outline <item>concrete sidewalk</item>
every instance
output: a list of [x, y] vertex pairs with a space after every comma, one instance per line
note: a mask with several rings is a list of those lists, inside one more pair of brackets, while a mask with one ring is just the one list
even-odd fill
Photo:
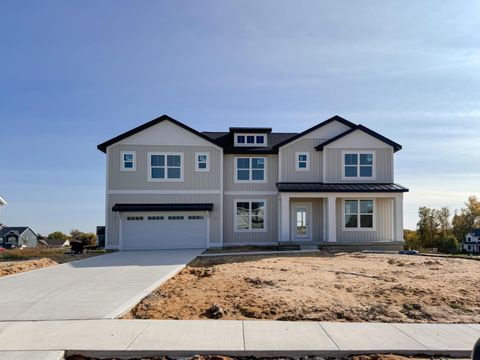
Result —
[[191, 356], [197, 354], [219, 354], [235, 356], [303, 356], [307, 355], [326, 356], [343, 356], [362, 353], [392, 353], [410, 355], [443, 355], [468, 357], [476, 340], [480, 337], [480, 325], [444, 324], [407, 324], [361, 323], [299, 322], [264, 321], [196, 320], [187, 321], [166, 320], [79, 320], [71, 321], [0, 322], [0, 351], [60, 351], [65, 350], [67, 355], [80, 354], [91, 356], [106, 356], [133, 357], [161, 355], [182, 356]]

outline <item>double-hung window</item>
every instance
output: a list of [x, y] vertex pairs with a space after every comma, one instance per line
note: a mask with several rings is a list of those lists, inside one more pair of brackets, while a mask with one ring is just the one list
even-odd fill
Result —
[[375, 153], [371, 151], [366, 152], [343, 152], [343, 179], [374, 179], [375, 165], [374, 163], [375, 159]]
[[210, 170], [209, 159], [209, 153], [202, 153], [198, 152], [196, 153], [195, 154], [195, 170], [198, 172], [207, 172]]
[[310, 153], [308, 152], [297, 152], [296, 155], [296, 171], [309, 171], [310, 169]]
[[132, 151], [122, 151], [121, 154], [121, 163], [120, 170], [123, 171], [135, 171], [136, 167], [136, 152]]
[[237, 182], [266, 182], [266, 158], [260, 157], [238, 157], [234, 160], [236, 161], [235, 180]]
[[266, 230], [265, 216], [265, 212], [266, 200], [245, 200], [235, 200], [235, 227], [234, 231], [237, 232], [262, 231]]
[[361, 229], [372, 230], [374, 229], [374, 201], [370, 199], [366, 200], [344, 200], [344, 230], [357, 230]]
[[183, 153], [148, 153], [149, 169], [149, 181], [183, 181]]

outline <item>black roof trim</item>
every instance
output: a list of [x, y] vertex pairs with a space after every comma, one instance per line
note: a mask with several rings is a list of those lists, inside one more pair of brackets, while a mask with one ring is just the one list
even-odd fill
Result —
[[395, 193], [402, 192], [408, 192], [409, 190], [401, 185], [393, 183], [317, 183], [277, 182], [276, 185], [280, 193], [281, 192], [350, 192], [354, 193], [371, 192], [375, 193], [382, 192], [391, 192]]
[[316, 146], [315, 149], [318, 151], [322, 151], [326, 145], [330, 144], [343, 137], [357, 130], [362, 131], [375, 138], [393, 147], [395, 153], [396, 152], [402, 149], [401, 145], [389, 139], [370, 129], [360, 124], [351, 129], [344, 132]]
[[167, 120], [184, 129], [196, 135], [209, 142], [218, 146], [211, 138], [200, 132], [174, 119], [167, 115], [163, 115], [159, 117], [130, 130], [115, 137], [105, 142], [98, 145], [97, 148], [105, 154], [107, 147], [124, 139], [135, 134], [155, 125], [162, 122]]
[[237, 132], [242, 133], [270, 133], [272, 132], [272, 128], [256, 127], [230, 127], [229, 130], [230, 133], [233, 133]]
[[356, 127], [357, 125], [337, 115], [334, 116], [306, 130], [293, 136], [290, 138], [274, 146], [278, 149], [278, 148], [287, 144], [305, 135], [334, 121], [337, 121], [351, 128]]
[[112, 207], [112, 211], [120, 212], [151, 211], [211, 211], [213, 208], [213, 203], [170, 203], [148, 204], [116, 204]]

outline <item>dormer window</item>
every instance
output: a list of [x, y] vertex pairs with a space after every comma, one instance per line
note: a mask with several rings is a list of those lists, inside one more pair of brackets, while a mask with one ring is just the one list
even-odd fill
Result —
[[235, 146], [247, 146], [251, 147], [260, 146], [266, 146], [266, 134], [246, 134], [248, 133], [240, 134], [236, 133], [235, 136]]

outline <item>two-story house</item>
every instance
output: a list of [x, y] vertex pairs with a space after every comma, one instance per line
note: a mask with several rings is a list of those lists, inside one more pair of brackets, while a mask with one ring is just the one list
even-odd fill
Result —
[[138, 249], [161, 249], [202, 248], [241, 245], [296, 244], [381, 244], [402, 246], [403, 238], [403, 194], [407, 189], [394, 183], [394, 154], [401, 149], [400, 145], [369, 129], [336, 116], [300, 133], [276, 133], [270, 128], [231, 127], [227, 132], [199, 132], [168, 116], [164, 115], [118, 136], [99, 145], [98, 149], [106, 154], [106, 248], [123, 250]]
[[461, 247], [462, 251], [472, 253], [480, 253], [480, 227], [479, 229], [475, 229], [471, 232], [466, 235]]

